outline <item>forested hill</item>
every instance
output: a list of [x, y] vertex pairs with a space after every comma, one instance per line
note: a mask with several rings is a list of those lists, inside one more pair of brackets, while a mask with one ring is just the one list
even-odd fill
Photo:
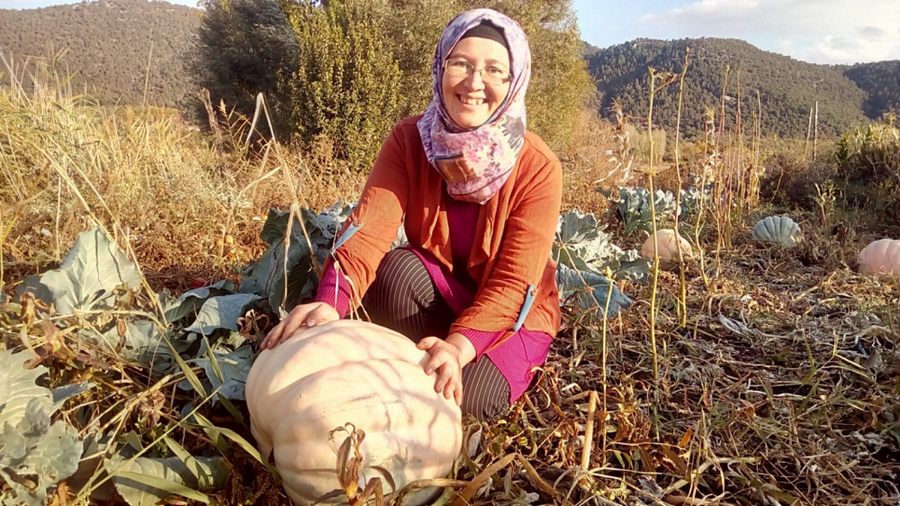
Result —
[[885, 112], [892, 111], [896, 114], [900, 113], [900, 60], [891, 60], [870, 63], [858, 64], [843, 68], [843, 73], [859, 87], [867, 93], [867, 97], [863, 104], [863, 111], [871, 118], [878, 118]]
[[[660, 71], [681, 72], [686, 50], [690, 47], [690, 57], [683, 98], [682, 129], [688, 136], [702, 134], [706, 109], [712, 107], [720, 115], [722, 90], [725, 85], [726, 122], [734, 122], [739, 97], [744, 126], [750, 130], [757, 107], [757, 89], [761, 107], [763, 132], [795, 137], [806, 136], [811, 110], [818, 101], [818, 124], [820, 134], [838, 133], [851, 126], [867, 121], [862, 109], [866, 103], [869, 117], [880, 117], [883, 105], [900, 97], [897, 69], [892, 62], [863, 65], [845, 68], [807, 63], [785, 56], [761, 50], [746, 42], [734, 39], [701, 38], [670, 41], [641, 39], [596, 51], [589, 59], [589, 68], [599, 87], [603, 114], [608, 114], [614, 98], [622, 102], [624, 111], [635, 118], [646, 118], [649, 87], [648, 66]], [[654, 122], [672, 128], [676, 120], [678, 88], [676, 81], [658, 93], [654, 101]], [[873, 83], [861, 90], [857, 83]], [[868, 102], [865, 90], [870, 92]]]
[[191, 91], [187, 60], [201, 23], [202, 10], [158, 1], [136, 0], [101, 0], [77, 4], [26, 10], [0, 9], [0, 52], [8, 57], [12, 54], [19, 74], [26, 58], [37, 56], [42, 57], [66, 51], [61, 63], [73, 76], [73, 88], [86, 91], [106, 103], [142, 104], [146, 79], [149, 67], [148, 103], [175, 106]]

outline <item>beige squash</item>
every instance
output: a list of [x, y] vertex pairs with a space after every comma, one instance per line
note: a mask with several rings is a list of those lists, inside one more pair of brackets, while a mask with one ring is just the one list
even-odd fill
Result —
[[[251, 430], [265, 458], [272, 453], [287, 493], [297, 504], [311, 504], [325, 494], [340, 488], [336, 470], [338, 449], [348, 435], [342, 431], [329, 435], [335, 429], [349, 423], [366, 433], [359, 450], [364, 460], [360, 466], [359, 481], [361, 489], [370, 478], [383, 476], [376, 466], [389, 471], [398, 491], [414, 480], [446, 477], [461, 447], [461, 412], [457, 404], [434, 391], [434, 378], [425, 374], [421, 364], [426, 354], [401, 334], [370, 323], [341, 320], [299, 331], [274, 349], [261, 352], [252, 367], [246, 384], [246, 398], [251, 418]], [[423, 504], [436, 491], [426, 489], [406, 496], [405, 504]], [[334, 503], [347, 503], [347, 496], [330, 499]], [[385, 493], [392, 492], [389, 482], [382, 478]]]
[[873, 274], [882, 273], [900, 276], [900, 240], [894, 240], [886, 238], [874, 241], [861, 250], [858, 256], [859, 266], [860, 272], [864, 274]]
[[[666, 264], [678, 261], [677, 241], [679, 241], [683, 259], [692, 258], [693, 252], [690, 243], [673, 229], [661, 229], [657, 231], [657, 248], [661, 263]], [[641, 256], [647, 259], [652, 260], [654, 256], [653, 239], [652, 234], [643, 244], [640, 251]]]

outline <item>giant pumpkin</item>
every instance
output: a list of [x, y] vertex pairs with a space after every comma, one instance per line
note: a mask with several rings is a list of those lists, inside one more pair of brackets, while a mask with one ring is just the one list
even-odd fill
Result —
[[[339, 320], [299, 331], [274, 349], [261, 351], [251, 369], [246, 383], [246, 397], [251, 419], [251, 430], [265, 458], [272, 454], [287, 493], [296, 504], [310, 504], [328, 493], [341, 488], [336, 470], [339, 449], [348, 433], [333, 430], [349, 424], [365, 433], [359, 448], [362, 459], [358, 481], [361, 488], [372, 478], [381, 477], [385, 493], [393, 492], [382, 470], [389, 472], [397, 491], [413, 480], [446, 477], [461, 447], [461, 412], [455, 402], [434, 391], [434, 377], [425, 374], [422, 364], [426, 354], [403, 335], [368, 322]], [[428, 489], [409, 494], [403, 504], [421, 504], [434, 494]], [[347, 495], [329, 499], [336, 503], [347, 503]]]

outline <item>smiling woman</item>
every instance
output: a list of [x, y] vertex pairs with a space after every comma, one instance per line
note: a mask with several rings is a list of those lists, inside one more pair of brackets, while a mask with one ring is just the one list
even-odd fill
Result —
[[452, 120], [462, 128], [476, 128], [484, 124], [499, 107], [507, 95], [510, 87], [509, 80], [509, 57], [505, 43], [494, 39], [480, 37], [482, 33], [499, 33], [497, 29], [488, 24], [484, 23], [469, 31], [455, 47], [445, 63], [442, 81], [442, 93], [445, 105]]
[[[361, 304], [373, 322], [404, 334], [428, 354], [423, 366], [436, 391], [460, 404], [464, 412], [486, 420], [500, 415], [532, 385], [536, 367], [542, 365], [561, 322], [555, 265], [549, 258], [561, 201], [561, 162], [538, 136], [526, 130], [525, 96], [531, 73], [531, 52], [524, 32], [517, 22], [492, 9], [477, 9], [461, 13], [446, 26], [436, 48], [432, 67], [433, 97], [424, 114], [398, 122], [383, 145], [358, 203], [338, 240], [323, 275], [315, 301], [299, 305], [269, 333], [262, 347], [272, 349], [300, 328], [336, 320]], [[389, 252], [399, 226], [403, 225], [410, 245]]]

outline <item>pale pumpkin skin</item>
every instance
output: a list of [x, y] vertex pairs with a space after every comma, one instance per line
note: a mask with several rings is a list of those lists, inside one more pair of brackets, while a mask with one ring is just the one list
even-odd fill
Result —
[[[460, 449], [462, 438], [461, 411], [457, 404], [434, 391], [434, 378], [425, 374], [422, 365], [427, 354], [405, 336], [374, 324], [359, 321], [339, 320], [299, 331], [275, 348], [261, 352], [251, 368], [246, 385], [246, 398], [251, 418], [251, 430], [265, 459], [272, 453], [287, 493], [296, 504], [310, 504], [323, 495], [340, 488], [336, 471], [337, 450], [348, 434], [338, 430], [331, 439], [330, 431], [349, 423], [366, 432], [360, 448], [364, 461], [360, 469], [360, 488], [371, 478], [383, 476], [371, 466], [379, 466], [389, 471], [399, 491], [410, 481], [445, 477], [450, 471]], [[422, 504], [434, 495], [434, 489], [426, 489], [406, 496], [405, 504]], [[385, 494], [393, 491], [387, 481], [381, 478]], [[346, 495], [326, 502], [347, 503]]]
[[802, 241], [802, 237], [799, 226], [794, 220], [787, 216], [769, 216], [757, 222], [752, 231], [752, 237], [759, 241], [775, 243], [785, 248], [791, 248], [798, 245]]
[[860, 272], [864, 274], [875, 274], [882, 273], [896, 276], [900, 276], [900, 240], [894, 240], [886, 238], [874, 241], [865, 247], [858, 255], [859, 267]]
[[[660, 260], [664, 265], [678, 260], [678, 253], [676, 241], [680, 242], [680, 246], [682, 257], [686, 259], [693, 257], [693, 252], [690, 243], [673, 229], [661, 229], [657, 231], [657, 247]], [[654, 257], [653, 236], [652, 235], [646, 239], [641, 248], [640, 253], [643, 258], [652, 260]]]

